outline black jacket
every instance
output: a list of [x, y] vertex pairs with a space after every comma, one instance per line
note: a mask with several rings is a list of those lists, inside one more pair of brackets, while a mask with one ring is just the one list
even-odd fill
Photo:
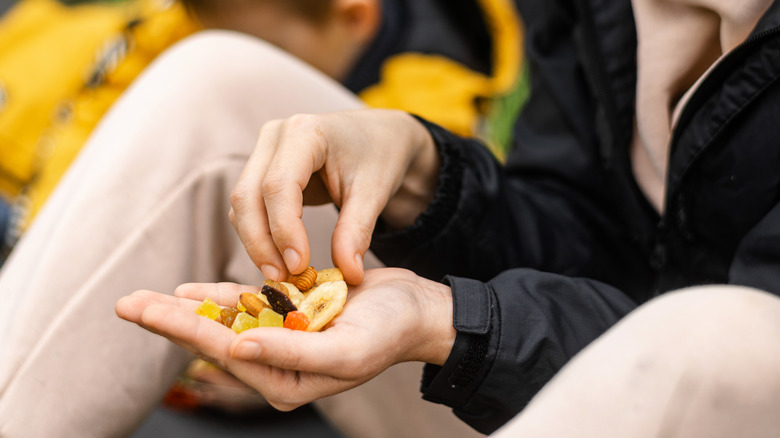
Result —
[[672, 289], [701, 284], [726, 283], [752, 286], [780, 294], [780, 138], [780, 85], [780, 3], [772, 5], [748, 40], [726, 57], [707, 77], [685, 107], [672, 138], [665, 215], [659, 218], [633, 180], [629, 156], [634, 114], [636, 35], [630, 0], [518, 0], [518, 7], [526, 22], [526, 54], [531, 73], [531, 96], [516, 124], [515, 146], [503, 167], [480, 145], [428, 124], [444, 159], [435, 201], [412, 228], [396, 233], [376, 233], [372, 249], [388, 264], [407, 267], [427, 277], [452, 285], [457, 343], [444, 367], [427, 366], [423, 381], [424, 398], [451, 406], [458, 416], [478, 430], [489, 434], [522, 410], [528, 401], [572, 356], [642, 302]]

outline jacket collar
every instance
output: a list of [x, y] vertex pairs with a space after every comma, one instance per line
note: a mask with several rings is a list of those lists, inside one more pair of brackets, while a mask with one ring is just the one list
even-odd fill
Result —
[[780, 1], [775, 0], [764, 14], [758, 23], [748, 39], [754, 38], [758, 35], [777, 28], [780, 28]]

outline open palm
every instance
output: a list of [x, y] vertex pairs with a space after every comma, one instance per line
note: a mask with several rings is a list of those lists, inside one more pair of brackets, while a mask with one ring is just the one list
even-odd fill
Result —
[[445, 360], [454, 339], [449, 291], [446, 287], [420, 278], [406, 270], [385, 268], [366, 272], [365, 282], [351, 289], [345, 309], [321, 332], [305, 332], [279, 328], [256, 328], [237, 334], [222, 324], [197, 315], [194, 310], [206, 296], [224, 306], [234, 306], [241, 292], [259, 292], [259, 287], [225, 283], [188, 284], [178, 287], [173, 296], [150, 291], [137, 291], [117, 302], [116, 311], [119, 316], [167, 338], [195, 354], [224, 368], [257, 390], [277, 409], [290, 410], [316, 399], [344, 391], [367, 381], [396, 363], [413, 360], [441, 363]]

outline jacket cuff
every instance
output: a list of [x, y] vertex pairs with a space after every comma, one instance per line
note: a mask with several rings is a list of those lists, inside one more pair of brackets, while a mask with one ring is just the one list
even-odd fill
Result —
[[486, 284], [473, 280], [448, 276], [442, 281], [452, 287], [453, 299], [453, 321], [457, 334], [451, 353], [443, 366], [428, 364], [424, 367], [421, 389], [423, 393], [423, 399], [457, 408], [466, 404], [480, 385], [492, 360], [488, 355], [491, 338], [493, 299], [493, 295]]

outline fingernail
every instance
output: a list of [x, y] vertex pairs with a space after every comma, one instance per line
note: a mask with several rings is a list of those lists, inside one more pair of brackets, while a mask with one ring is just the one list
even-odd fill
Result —
[[278, 280], [279, 274], [280, 273], [279, 269], [272, 265], [262, 265], [260, 269], [264, 276], [267, 280]]
[[292, 272], [299, 266], [301, 258], [297, 252], [293, 248], [289, 248], [283, 251], [283, 256], [284, 260], [287, 267], [290, 272]]
[[233, 352], [233, 357], [238, 359], [245, 360], [254, 360], [259, 358], [261, 353], [261, 349], [260, 345], [255, 342], [249, 341], [243, 341], [237, 345]]

